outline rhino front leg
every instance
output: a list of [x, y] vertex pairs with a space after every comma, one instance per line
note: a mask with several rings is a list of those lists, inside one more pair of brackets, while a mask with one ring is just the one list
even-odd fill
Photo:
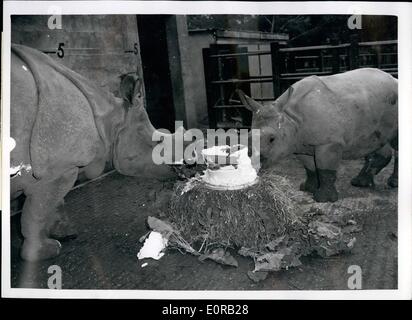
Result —
[[319, 187], [314, 193], [314, 197], [315, 201], [320, 202], [334, 202], [338, 200], [338, 193], [335, 186], [336, 178], [336, 173], [340, 163], [342, 152], [342, 147], [337, 144], [329, 144], [315, 147], [315, 162], [317, 170], [319, 181]]
[[364, 166], [356, 177], [351, 180], [351, 185], [358, 187], [374, 187], [374, 176], [378, 174], [385, 166], [387, 166], [391, 159], [392, 155], [392, 151], [389, 145], [386, 145], [374, 152], [367, 155], [365, 159], [365, 163]]
[[319, 186], [319, 182], [315, 163], [314, 158], [314, 156], [304, 155], [297, 155], [297, 157], [304, 167], [306, 172], [306, 179], [305, 181], [301, 183], [300, 188], [301, 191], [306, 191], [312, 193], [313, 193], [317, 190]]
[[58, 208], [62, 203], [64, 197], [70, 190], [74, 184], [77, 177], [78, 169], [74, 168], [67, 171], [61, 176], [56, 179], [45, 181], [41, 180], [25, 190], [26, 198], [21, 218], [22, 232], [24, 240], [21, 252], [21, 256], [24, 260], [33, 261], [41, 260], [51, 258], [56, 256], [60, 253], [61, 245], [57, 240], [50, 238], [50, 231], [51, 221], [56, 221], [55, 213]]

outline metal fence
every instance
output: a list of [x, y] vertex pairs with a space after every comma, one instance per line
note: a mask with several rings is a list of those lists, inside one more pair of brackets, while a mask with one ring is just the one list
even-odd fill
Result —
[[[276, 99], [293, 83], [311, 75], [331, 75], [359, 68], [370, 67], [378, 68], [397, 77], [398, 73], [397, 48], [397, 40], [365, 42], [359, 42], [357, 37], [352, 37], [350, 43], [288, 48], [282, 46], [275, 42], [270, 44], [270, 50], [262, 51], [246, 51], [238, 45], [224, 46], [213, 45], [203, 51], [210, 126], [214, 128], [250, 128], [251, 114], [236, 98], [234, 94], [235, 90], [239, 88], [249, 94], [252, 83], [273, 83], [273, 95], [256, 99], [263, 101]], [[272, 63], [272, 76], [250, 76], [248, 70], [248, 57], [270, 55]]]

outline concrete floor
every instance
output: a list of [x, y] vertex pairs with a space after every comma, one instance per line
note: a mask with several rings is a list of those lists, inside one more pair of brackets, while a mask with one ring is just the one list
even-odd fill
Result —
[[[375, 190], [351, 187], [349, 181], [361, 168], [361, 161], [344, 162], [338, 176], [338, 190], [342, 199], [337, 203], [343, 207], [353, 203], [353, 218], [363, 225], [363, 230], [356, 234], [357, 242], [351, 253], [335, 256], [325, 259], [315, 256], [302, 257], [302, 266], [270, 274], [266, 280], [255, 283], [248, 278], [247, 271], [252, 270], [254, 265], [252, 260], [235, 255], [239, 263], [239, 268], [222, 266], [210, 261], [199, 262], [196, 257], [173, 250], [168, 250], [165, 256], [158, 261], [148, 260], [148, 267], [142, 268], [142, 261], [137, 260], [136, 255], [140, 248], [139, 238], [148, 231], [145, 220], [148, 215], [158, 215], [161, 210], [160, 202], [172, 185], [149, 181], [144, 181], [115, 173], [102, 179], [70, 192], [66, 198], [67, 209], [78, 229], [79, 235], [77, 239], [63, 243], [62, 255], [54, 259], [38, 263], [25, 263], [18, 256], [21, 239], [18, 232], [19, 224], [19, 216], [12, 217], [12, 254], [11, 279], [13, 287], [47, 288], [48, 267], [53, 264], [61, 266], [64, 289], [118, 289], [189, 290], [320, 290], [347, 289], [348, 269], [349, 265], [359, 265], [362, 269], [362, 289], [389, 289], [397, 287], [397, 189], [388, 189], [385, 183], [391, 172], [392, 164], [377, 177]], [[304, 176], [304, 170], [295, 160], [288, 160], [281, 163], [274, 171], [289, 178], [297, 189]]]

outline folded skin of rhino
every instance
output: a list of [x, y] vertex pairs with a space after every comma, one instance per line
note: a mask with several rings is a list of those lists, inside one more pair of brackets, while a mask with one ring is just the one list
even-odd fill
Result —
[[300, 189], [314, 194], [314, 199], [319, 202], [334, 202], [339, 198], [335, 187], [336, 173], [341, 159], [357, 159], [365, 157], [365, 164], [358, 176], [352, 179], [352, 185], [360, 187], [372, 187], [374, 183], [374, 175], [378, 174], [390, 161], [392, 156], [392, 147], [395, 151], [395, 165], [393, 173], [387, 183], [392, 187], [396, 187], [398, 179], [398, 161], [397, 157], [398, 141], [398, 80], [381, 70], [370, 68], [364, 68], [330, 76], [310, 76], [295, 83], [274, 102], [268, 105], [262, 105], [238, 90], [242, 103], [253, 112], [252, 128], [260, 129], [260, 150], [253, 150], [256, 156], [260, 155], [262, 166], [268, 166], [291, 154], [295, 154], [305, 167], [307, 178]]
[[89, 179], [99, 176], [103, 171], [108, 163], [124, 175], [165, 179], [176, 176], [168, 165], [155, 165], [152, 160], [152, 150], [156, 142], [152, 142], [152, 136], [155, 131], [144, 108], [140, 79], [131, 87], [134, 92], [126, 94], [134, 97], [130, 108], [125, 107], [126, 101], [105, 92], [80, 75], [56, 62], [46, 55], [34, 49], [19, 45], [12, 45], [11, 68], [11, 136], [16, 142], [16, 146], [11, 153], [11, 168], [21, 167], [19, 174], [11, 177], [11, 198], [23, 193], [26, 197], [21, 218], [22, 232], [24, 240], [20, 256], [26, 260], [36, 260], [50, 258], [59, 254], [61, 245], [56, 239], [70, 236], [72, 232], [63, 208], [64, 198], [73, 186], [80, 171]]

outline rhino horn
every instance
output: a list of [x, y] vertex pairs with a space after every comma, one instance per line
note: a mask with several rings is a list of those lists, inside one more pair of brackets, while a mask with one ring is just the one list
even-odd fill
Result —
[[257, 112], [262, 106], [262, 105], [250, 97], [245, 94], [242, 90], [238, 89], [237, 88], [236, 92], [239, 96], [242, 103], [246, 108], [253, 112]]

